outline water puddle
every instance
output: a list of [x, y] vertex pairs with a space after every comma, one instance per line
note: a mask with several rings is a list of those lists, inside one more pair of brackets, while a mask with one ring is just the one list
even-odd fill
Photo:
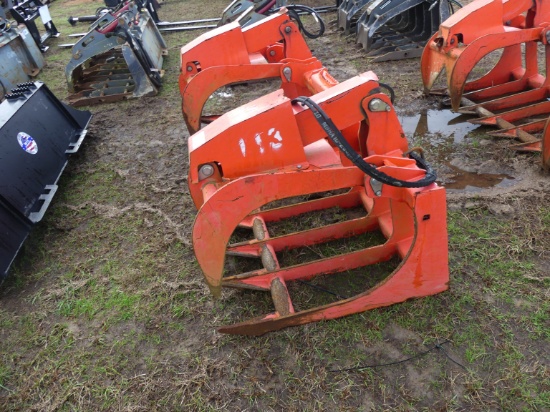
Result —
[[443, 186], [451, 192], [478, 192], [488, 188], [497, 187], [508, 187], [514, 185], [515, 177], [505, 174], [494, 174], [469, 172], [461, 169], [447, 162], [446, 166], [450, 168], [455, 173]]
[[[411, 138], [418, 137], [438, 137], [429, 141], [435, 146], [439, 143], [447, 142], [448, 138], [452, 137], [454, 143], [462, 143], [465, 137], [472, 131], [481, 126], [466, 122], [471, 116], [454, 113], [450, 110], [428, 110], [413, 116], [408, 116], [398, 115], [399, 120], [407, 137]], [[443, 138], [440, 142], [439, 138]]]
[[480, 173], [458, 167], [449, 160], [457, 150], [456, 145], [464, 143], [469, 134], [481, 126], [467, 122], [472, 116], [458, 114], [448, 109], [444, 110], [426, 110], [416, 115], [410, 116], [398, 115], [400, 121], [404, 131], [412, 146], [418, 144], [424, 147], [428, 152], [428, 157], [432, 159], [435, 168], [440, 170], [439, 175], [441, 179], [438, 183], [443, 186], [451, 192], [479, 192], [489, 188], [498, 187], [508, 187], [513, 185], [517, 182], [514, 177], [507, 174], [497, 173]]

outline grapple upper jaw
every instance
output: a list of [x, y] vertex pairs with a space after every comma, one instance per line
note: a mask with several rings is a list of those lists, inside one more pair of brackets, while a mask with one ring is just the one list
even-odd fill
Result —
[[286, 79], [281, 72], [290, 73], [288, 83], [299, 83], [301, 71], [286, 66], [297, 62], [304, 66], [320, 63], [312, 55], [296, 24], [290, 20], [284, 9], [278, 12], [249, 27], [242, 28], [235, 22], [215, 29], [200, 36], [181, 49], [181, 69], [179, 81], [180, 92], [182, 97], [182, 112], [189, 131], [193, 134], [200, 129], [202, 109], [209, 96], [221, 87], [237, 83], [278, 77]]

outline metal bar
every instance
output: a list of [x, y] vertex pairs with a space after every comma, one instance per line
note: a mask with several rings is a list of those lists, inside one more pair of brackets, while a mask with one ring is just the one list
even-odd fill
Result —
[[188, 31], [205, 29], [209, 29], [217, 27], [217, 25], [205, 25], [201, 26], [193, 26], [187, 27], [183, 26], [179, 27], [175, 27], [159, 28], [160, 33], [161, 32], [175, 32]]
[[273, 247], [276, 252], [286, 250], [323, 243], [328, 239], [335, 240], [359, 235], [374, 230], [378, 227], [377, 218], [365, 217], [346, 221], [324, 226], [304, 231], [292, 233], [286, 235], [258, 240], [253, 240], [236, 244], [228, 245], [227, 252], [228, 255], [242, 256], [248, 255], [249, 256], [257, 255], [256, 251], [263, 245], [266, 244]]

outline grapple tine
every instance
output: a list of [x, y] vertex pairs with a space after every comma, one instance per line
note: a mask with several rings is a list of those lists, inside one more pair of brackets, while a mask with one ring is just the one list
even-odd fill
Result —
[[445, 68], [447, 60], [446, 56], [433, 47], [437, 44], [435, 40], [440, 35], [436, 32], [428, 41], [422, 53], [421, 62], [421, 75], [424, 86], [425, 94], [429, 93], [435, 83]]
[[531, 122], [518, 126], [500, 129], [500, 130], [490, 132], [486, 133], [491, 136], [508, 138], [512, 139], [519, 138], [522, 131], [528, 133], [533, 134], [537, 134], [543, 131], [547, 120], [545, 119]]

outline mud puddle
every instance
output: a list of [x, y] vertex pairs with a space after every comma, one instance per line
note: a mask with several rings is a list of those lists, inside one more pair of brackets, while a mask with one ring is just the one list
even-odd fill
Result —
[[447, 182], [442, 183], [445, 188], [452, 192], [476, 192], [495, 187], [508, 187], [513, 186], [516, 182], [516, 178], [508, 174], [498, 174], [488, 173], [470, 172], [459, 168], [447, 162], [446, 166], [455, 173], [452, 177], [448, 177]]
[[447, 141], [449, 138], [453, 138], [455, 144], [463, 142], [465, 137], [472, 131], [481, 126], [469, 123], [466, 121], [472, 117], [470, 116], [458, 114], [447, 109], [445, 110], [426, 110], [419, 114], [411, 116], [404, 116], [398, 115], [400, 122], [407, 137], [412, 138], [416, 136], [423, 136], [430, 135], [436, 137], [436, 139], [430, 139], [435, 146], [438, 139]]
[[427, 149], [433, 160], [434, 165], [438, 170], [439, 177], [438, 182], [452, 192], [477, 192], [496, 187], [511, 187], [519, 181], [507, 170], [500, 170], [496, 163], [494, 168], [478, 165], [470, 165], [455, 157], [457, 150], [457, 145], [463, 144], [472, 132], [481, 126], [467, 122], [472, 116], [458, 114], [447, 109], [445, 110], [426, 110], [418, 114], [411, 116], [398, 115], [404, 131], [412, 145], [419, 144]]

